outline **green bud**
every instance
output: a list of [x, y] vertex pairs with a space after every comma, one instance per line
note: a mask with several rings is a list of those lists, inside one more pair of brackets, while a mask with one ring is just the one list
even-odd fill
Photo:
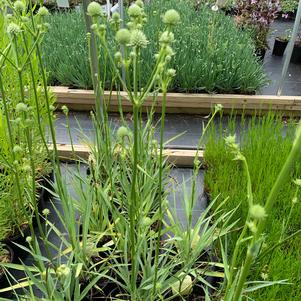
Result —
[[92, 2], [88, 5], [87, 10], [88, 15], [90, 15], [92, 17], [102, 16], [103, 14], [103, 10], [100, 4], [94, 1]]
[[16, 35], [20, 33], [21, 33], [21, 27], [15, 23], [10, 23], [7, 27], [7, 32], [12, 35]]
[[140, 30], [137, 29], [132, 31], [130, 39], [130, 45], [134, 47], [141, 48], [146, 48], [149, 42], [148, 41], [144, 33]]
[[136, 0], [135, 4], [142, 8], [144, 7], [144, 4], [142, 0]]
[[164, 31], [161, 36], [159, 40], [160, 43], [162, 44], [166, 44], [166, 45], [170, 44], [174, 42], [174, 34], [172, 32]]
[[123, 140], [125, 136], [126, 137], [127, 135], [127, 138], [130, 134], [129, 130], [124, 126], [121, 126], [117, 131], [117, 139], [119, 140]]
[[18, 145], [15, 145], [13, 148], [13, 152], [16, 153], [20, 153], [24, 150]]
[[261, 220], [265, 218], [266, 216], [265, 208], [262, 206], [258, 204], [253, 205], [250, 209], [250, 215], [253, 219], [257, 220]]
[[112, 20], [117, 23], [121, 22], [120, 21], [120, 14], [118, 12], [114, 12], [112, 15]]
[[17, 0], [14, 4], [14, 8], [16, 11], [21, 13], [22, 12], [25, 10], [25, 5], [21, 0]]
[[43, 6], [41, 7], [40, 7], [37, 14], [42, 17], [49, 15], [49, 12], [47, 8]]
[[16, 112], [19, 113], [20, 113], [28, 111], [28, 106], [24, 103], [18, 103], [16, 106]]
[[174, 9], [170, 9], [164, 14], [163, 18], [163, 22], [167, 25], [173, 26], [177, 25], [180, 21], [180, 17], [179, 13], [175, 10]]
[[135, 4], [134, 4], [130, 6], [128, 10], [128, 12], [129, 16], [135, 18], [141, 16], [142, 12], [142, 11], [141, 7]]
[[70, 268], [65, 264], [60, 265], [57, 269], [56, 272], [56, 273], [58, 277], [67, 277], [70, 273]]
[[42, 211], [42, 214], [47, 217], [50, 213], [50, 210], [46, 208]]
[[115, 38], [118, 43], [122, 45], [126, 45], [130, 43], [131, 35], [130, 31], [127, 29], [121, 29], [117, 31]]
[[174, 77], [176, 74], [176, 70], [171, 68], [172, 69], [168, 69], [167, 71], [167, 75], [170, 77]]
[[69, 111], [68, 107], [65, 105], [64, 104], [61, 108], [64, 114], [64, 115], [68, 115]]
[[32, 241], [32, 237], [31, 236], [27, 236], [26, 238], [26, 242], [30, 244]]

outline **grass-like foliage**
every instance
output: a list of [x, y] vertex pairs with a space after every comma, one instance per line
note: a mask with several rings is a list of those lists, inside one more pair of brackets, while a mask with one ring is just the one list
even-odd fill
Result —
[[[169, 87], [170, 91], [200, 92], [205, 91], [209, 92], [244, 93], [250, 93], [260, 88], [266, 84], [266, 78], [261, 65], [254, 54], [254, 47], [248, 34], [237, 28], [232, 19], [221, 12], [215, 12], [205, 6], [197, 11], [185, 1], [151, 1], [146, 7], [145, 11], [149, 21], [144, 31], [151, 43], [143, 55], [143, 67], [140, 71], [142, 82], [146, 81], [150, 74], [153, 64], [153, 52], [157, 47], [157, 38], [163, 30], [161, 19], [163, 12], [172, 7], [178, 7], [182, 14], [181, 25], [175, 31], [176, 41], [174, 47], [176, 54], [172, 66], [179, 71]], [[92, 82], [89, 73], [89, 65], [87, 55], [88, 49], [84, 27], [84, 19], [81, 13], [75, 11], [68, 13], [59, 13], [51, 15], [47, 21], [50, 25], [50, 31], [43, 44], [44, 60], [50, 75], [50, 84], [59, 84], [84, 88], [92, 88]], [[105, 88], [110, 89], [110, 80]]]
[[[209, 136], [206, 147], [205, 158], [209, 168], [206, 172], [205, 181], [208, 191], [213, 198], [220, 194], [222, 198], [228, 197], [228, 201], [223, 205], [227, 211], [239, 206], [233, 218], [239, 220], [238, 226], [243, 226], [249, 213], [248, 198], [248, 182], [243, 163], [239, 160], [233, 160], [234, 157], [227, 146], [224, 137], [239, 132], [238, 140], [241, 152], [247, 160], [254, 203], [264, 206], [270, 191], [276, 181], [278, 175], [292, 147], [295, 137], [295, 124], [294, 120], [285, 121], [282, 117], [271, 113], [267, 116], [239, 119], [234, 116], [227, 119], [229, 125], [226, 129], [220, 121]], [[298, 259], [300, 255], [300, 218], [298, 185], [293, 181], [301, 176], [301, 170], [300, 161], [295, 161], [293, 170], [282, 185], [271, 209], [268, 213], [266, 224], [266, 238], [262, 247], [262, 252], [256, 260], [252, 269], [252, 278], [270, 281], [286, 279], [292, 285], [273, 286], [257, 292], [248, 294], [256, 300], [297, 300], [301, 298], [301, 292], [298, 282], [301, 265]], [[228, 241], [228, 253], [232, 254], [240, 232], [234, 232]], [[242, 265], [244, 258], [244, 252], [238, 254], [237, 264]]]

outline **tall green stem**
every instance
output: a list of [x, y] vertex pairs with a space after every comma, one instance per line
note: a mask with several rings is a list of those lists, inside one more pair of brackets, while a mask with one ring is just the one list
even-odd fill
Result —
[[138, 139], [139, 123], [139, 113], [140, 105], [133, 103], [134, 119], [134, 135], [133, 158], [133, 168], [132, 185], [131, 189], [130, 212], [130, 229], [131, 251], [131, 261], [132, 265], [131, 278], [131, 286], [132, 292], [135, 297], [136, 285], [136, 263], [135, 265], [136, 248], [135, 229], [137, 202], [137, 179], [138, 165], [139, 143]]
[[162, 201], [161, 196], [162, 198], [163, 184], [163, 151], [164, 139], [165, 119], [166, 109], [167, 89], [167, 85], [163, 84], [162, 91], [163, 89], [162, 106], [161, 116], [160, 137], [160, 141], [159, 164], [159, 182], [158, 187], [159, 213], [159, 217], [158, 234], [156, 247], [155, 258], [155, 270], [153, 286], [152, 301], [156, 293], [156, 286], [158, 274], [158, 270], [159, 254], [161, 240], [162, 222], [163, 218]]

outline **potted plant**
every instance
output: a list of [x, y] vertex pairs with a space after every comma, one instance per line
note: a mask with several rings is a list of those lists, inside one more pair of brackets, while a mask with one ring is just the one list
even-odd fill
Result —
[[299, 1], [297, 0], [280, 0], [281, 13], [280, 16], [283, 21], [288, 21], [293, 20], [295, 19], [296, 11], [297, 10]]
[[[22, 19], [31, 17], [23, 1], [16, 1], [10, 8], [14, 13], [10, 20], [6, 19], [7, 6], [0, 7], [3, 11], [0, 16], [0, 34], [2, 38], [0, 42], [1, 53], [0, 58], [0, 93], [1, 97], [0, 112], [0, 149], [1, 183], [0, 214], [3, 218], [0, 223], [1, 232], [0, 241], [7, 241], [16, 251], [16, 246], [12, 241], [17, 242], [29, 233], [29, 228], [33, 229], [34, 216], [41, 230], [41, 225], [38, 219], [39, 201], [43, 185], [42, 180], [50, 174], [51, 168], [49, 161], [50, 154], [47, 143], [46, 129], [53, 117], [53, 113], [47, 110], [47, 106], [54, 111], [52, 95], [46, 95], [39, 85], [43, 80], [43, 75], [39, 70], [38, 52], [34, 45], [36, 45], [35, 39], [40, 40], [46, 28], [39, 28], [39, 33], [32, 39], [25, 40], [27, 24], [23, 24]], [[38, 21], [44, 17], [42, 9], [34, 17]]]
[[299, 33], [298, 36], [295, 42], [291, 58], [290, 62], [294, 63], [295, 64], [301, 64], [301, 37]]
[[275, 40], [272, 54], [278, 56], [283, 56], [284, 52], [289, 41], [291, 37], [292, 30], [291, 29], [287, 29], [285, 32], [285, 34], [281, 36], [276, 36]]
[[[2, 243], [0, 243], [0, 288], [6, 287], [9, 283], [7, 280], [5, 273], [5, 271], [3, 267], [1, 267], [2, 264], [11, 263], [14, 261], [14, 253], [12, 249], [9, 246]], [[9, 292], [7, 293], [0, 293], [0, 298], [7, 298], [11, 296], [11, 293]]]
[[238, 25], [247, 30], [250, 31], [252, 38], [253, 38], [256, 50], [255, 52], [258, 57], [263, 60], [265, 53], [268, 48], [267, 38], [270, 26], [274, 20], [275, 20], [280, 9], [279, 0], [266, 1], [250, 0], [237, 0], [237, 14], [236, 21]]

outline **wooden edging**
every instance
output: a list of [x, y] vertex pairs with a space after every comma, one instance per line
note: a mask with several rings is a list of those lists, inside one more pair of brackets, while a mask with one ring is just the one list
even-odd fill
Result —
[[[84, 145], [73, 145], [73, 150], [71, 145], [63, 144], [57, 144], [57, 148], [59, 157], [61, 161], [69, 162], [75, 160], [82, 159], [87, 160], [89, 156], [90, 152], [89, 147]], [[170, 149], [166, 149], [163, 151], [163, 155], [168, 158], [166, 159], [171, 163], [179, 167], [192, 167], [193, 165], [196, 154], [196, 150], [192, 150]], [[203, 158], [203, 150], [199, 150], [198, 156], [200, 160]]]
[[[263, 95], [248, 95], [214, 94], [195, 94], [173, 93], [168, 93], [167, 100], [167, 113], [174, 113], [199, 114], [210, 112], [215, 104], [221, 104], [226, 112], [233, 110], [242, 111], [247, 113], [262, 112], [272, 110], [295, 115], [301, 115], [301, 96], [285, 96]], [[71, 89], [67, 87], [58, 86], [56, 87], [50, 87], [56, 97], [58, 107], [65, 105], [72, 110], [82, 110], [86, 111], [91, 110], [94, 106], [94, 95], [92, 90]], [[112, 112], [118, 112], [118, 98], [122, 101], [123, 112], [130, 112], [132, 107], [124, 92], [117, 93], [104, 92], [104, 98], [109, 104], [109, 110]], [[143, 106], [145, 111], [152, 106], [152, 97], [150, 96], [145, 102]], [[157, 100], [158, 102], [156, 108], [157, 112], [161, 110], [162, 95], [160, 93]]]

